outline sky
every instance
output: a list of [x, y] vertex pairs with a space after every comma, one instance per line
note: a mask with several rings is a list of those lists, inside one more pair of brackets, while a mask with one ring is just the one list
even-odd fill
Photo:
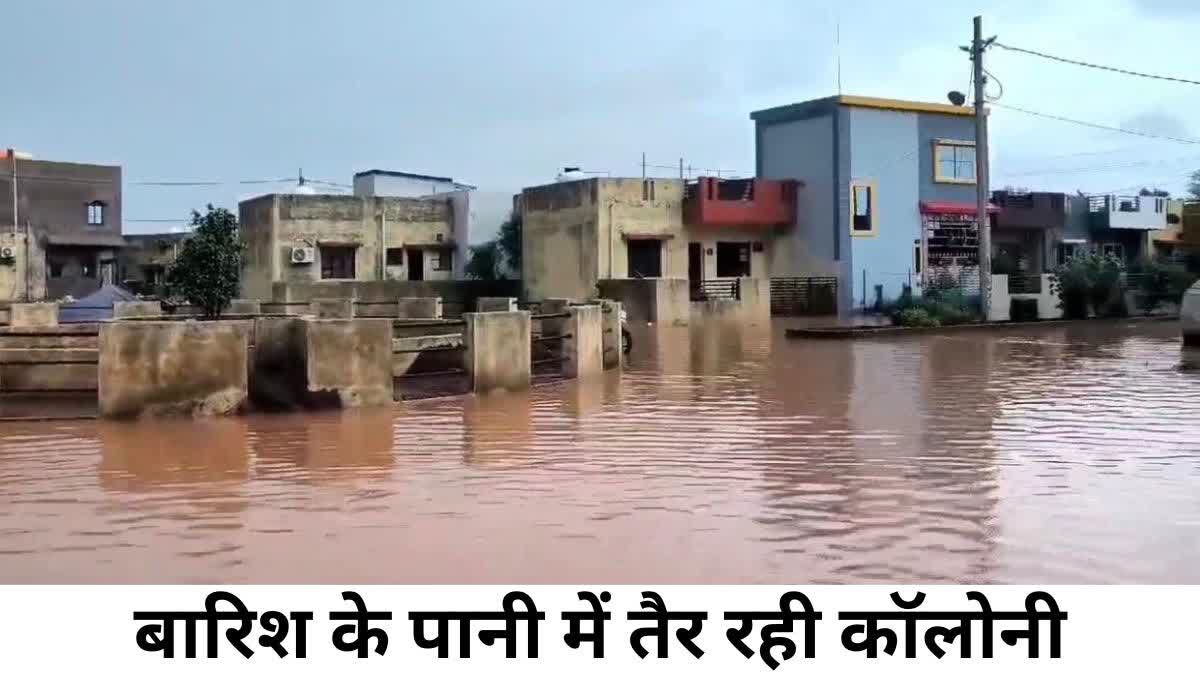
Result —
[[[973, 15], [983, 15], [985, 34], [1006, 44], [1133, 70], [1200, 80], [1200, 60], [1192, 48], [1200, 29], [1200, 3], [1195, 0], [813, 1], [802, 0], [573, 2], [532, 0], [417, 2], [406, 0], [215, 0], [180, 2], [141, 0], [41, 0], [9, 3], [2, 13], [5, 58], [0, 60], [0, 147], [14, 147], [44, 159], [121, 164], [124, 169], [124, 216], [126, 232], [166, 231], [208, 202], [235, 209], [238, 199], [291, 186], [236, 183], [297, 176], [349, 185], [354, 171], [377, 168], [441, 175], [478, 186], [483, 212], [475, 237], [492, 232], [520, 187], [551, 182], [562, 167], [639, 176], [644, 152], [652, 175], [677, 176], [679, 159], [696, 168], [753, 175], [753, 110], [836, 94], [840, 62], [842, 93], [941, 102], [949, 90], [968, 90], [970, 61], [959, 46], [970, 42]], [[991, 116], [992, 187], [1101, 192], [1153, 187], [1181, 192], [1188, 172], [1200, 167], [1200, 145], [1102, 131], [999, 108]], [[1200, 140], [1200, 86], [1148, 80], [1062, 64], [996, 48], [985, 57], [998, 103], [1153, 134]], [[222, 185], [187, 187], [137, 185], [142, 181], [219, 181]]]

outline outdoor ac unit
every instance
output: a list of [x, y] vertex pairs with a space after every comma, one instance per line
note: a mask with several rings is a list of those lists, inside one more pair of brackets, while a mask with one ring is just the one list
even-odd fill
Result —
[[15, 251], [13, 247], [0, 247], [0, 259], [11, 259], [15, 258]]
[[294, 247], [291, 251], [291, 257], [290, 259], [293, 264], [310, 264], [314, 262], [315, 258], [315, 252], [313, 247]]

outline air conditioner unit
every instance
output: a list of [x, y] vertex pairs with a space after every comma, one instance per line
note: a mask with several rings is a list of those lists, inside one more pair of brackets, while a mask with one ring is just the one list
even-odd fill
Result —
[[294, 247], [291, 251], [290, 261], [294, 264], [310, 264], [314, 262], [315, 258], [315, 250], [311, 247]]
[[12, 247], [6, 246], [4, 247], [0, 247], [0, 259], [15, 259], [15, 249]]

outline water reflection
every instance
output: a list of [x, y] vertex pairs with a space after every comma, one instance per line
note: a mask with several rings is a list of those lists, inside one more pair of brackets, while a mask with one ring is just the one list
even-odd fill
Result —
[[851, 342], [786, 340], [781, 327], [745, 330], [726, 324], [685, 327], [637, 327], [628, 369], [586, 382], [556, 382], [525, 393], [409, 402], [388, 409], [206, 421], [149, 421], [126, 426], [86, 422], [0, 425], [0, 581], [107, 581], [355, 583], [880, 582], [1200, 582], [1200, 373], [1187, 370], [1173, 324], [1103, 325]]

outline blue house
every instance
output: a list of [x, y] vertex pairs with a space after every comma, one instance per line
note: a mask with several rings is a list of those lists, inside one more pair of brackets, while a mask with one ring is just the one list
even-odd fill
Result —
[[752, 112], [756, 130], [756, 172], [759, 177], [798, 179], [804, 183], [797, 202], [796, 226], [777, 242], [771, 270], [772, 277], [837, 277], [839, 314], [870, 310], [899, 297], [907, 286], [916, 294], [933, 287], [961, 287], [978, 294], [978, 220], [976, 216], [975, 135], [973, 109], [958, 106], [852, 96], [835, 96]]

